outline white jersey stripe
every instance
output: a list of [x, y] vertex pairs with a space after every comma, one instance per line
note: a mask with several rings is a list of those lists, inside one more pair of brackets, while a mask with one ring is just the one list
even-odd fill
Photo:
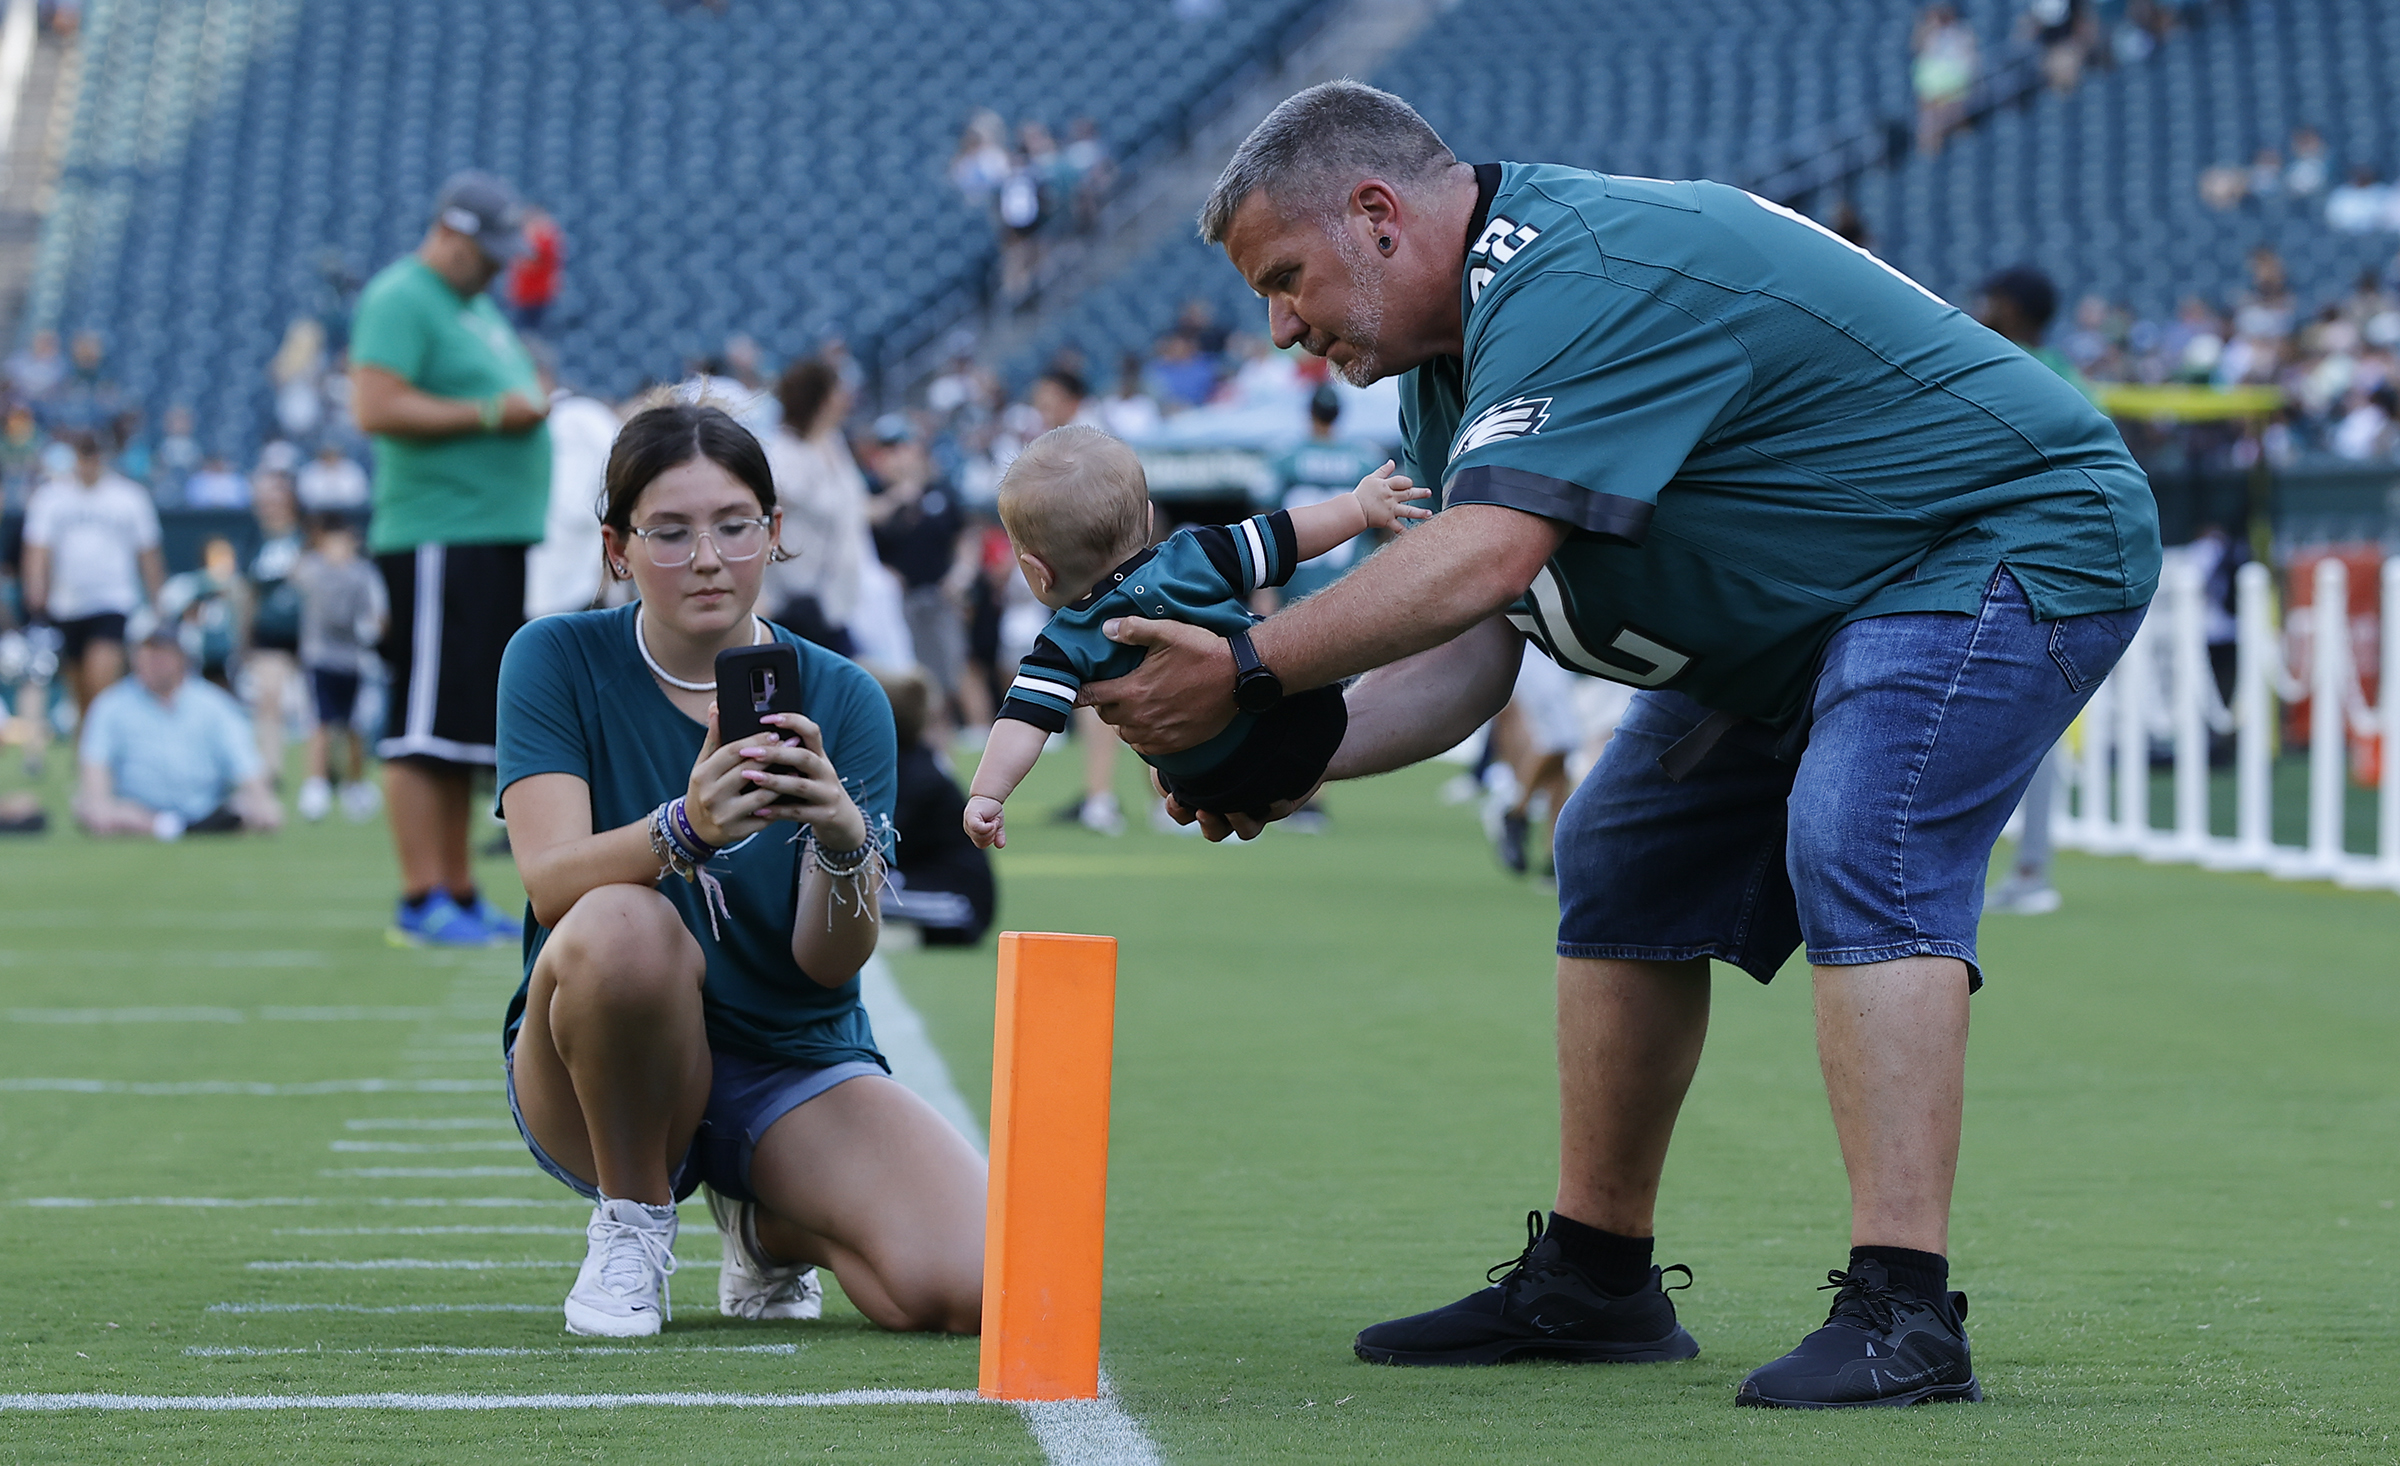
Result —
[[1240, 527], [1246, 539], [1250, 558], [1249, 584], [1241, 588], [1246, 591], [1258, 589], [1269, 577], [1266, 549], [1255, 518], [1242, 520]]
[[1011, 684], [1011, 692], [1020, 690], [1054, 698], [1070, 703], [1074, 702], [1077, 695], [1076, 689], [1067, 685], [1034, 677], [1028, 674], [1021, 674]]

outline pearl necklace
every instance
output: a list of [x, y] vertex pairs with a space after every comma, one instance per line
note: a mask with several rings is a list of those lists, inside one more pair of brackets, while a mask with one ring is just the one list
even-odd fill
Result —
[[[638, 651], [650, 671], [661, 681], [673, 687], [690, 692], [714, 692], [717, 686], [713, 681], [705, 682], [686, 681], [669, 674], [654, 657], [647, 646], [642, 630], [640, 613], [637, 611], [634, 633]], [[751, 618], [754, 632], [751, 645], [755, 645], [767, 639], [763, 625], [753, 613]]]

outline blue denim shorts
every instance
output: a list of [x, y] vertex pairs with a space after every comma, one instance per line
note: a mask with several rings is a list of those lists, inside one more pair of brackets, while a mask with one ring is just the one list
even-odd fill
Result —
[[1659, 756], [1710, 715], [1680, 693], [1639, 693], [1593, 770], [1562, 809], [1553, 840], [1561, 903], [1558, 951], [1563, 957], [1671, 961], [1713, 957], [1767, 982], [1803, 941], [1812, 965], [1858, 965], [1914, 956], [1952, 956], [1968, 964], [1972, 988], [1982, 984], [1975, 943], [1990, 850], [2038, 765], [2122, 654], [2147, 607], [2037, 622], [2013, 574], [1997, 571], [1979, 613], [1908, 613], [1853, 622], [1831, 638], [1812, 689], [1808, 741], [1796, 761], [1777, 757], [1778, 736], [1758, 724], [1738, 724], [1679, 782], [1662, 770]]
[[[757, 1201], [750, 1182], [754, 1150], [768, 1128], [790, 1111], [854, 1077], [886, 1074], [883, 1065], [851, 1060], [818, 1069], [763, 1061], [712, 1050], [713, 1078], [702, 1121], [672, 1178], [673, 1196], [679, 1201], [689, 1197], [704, 1180], [717, 1193], [738, 1201]], [[546, 1153], [530, 1133], [521, 1110], [514, 1081], [512, 1044], [504, 1059], [510, 1112], [533, 1158], [544, 1171], [589, 1200], [600, 1201], [598, 1184], [575, 1176]]]

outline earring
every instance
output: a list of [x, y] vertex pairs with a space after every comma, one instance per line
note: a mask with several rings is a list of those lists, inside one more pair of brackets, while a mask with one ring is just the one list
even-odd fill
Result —
[[1390, 254], [1393, 248], [1393, 240], [1385, 235], [1378, 240], [1380, 250], [1385, 254]]
[[623, 561], [612, 562], [612, 572], [620, 578], [626, 577], [629, 573], [629, 566]]

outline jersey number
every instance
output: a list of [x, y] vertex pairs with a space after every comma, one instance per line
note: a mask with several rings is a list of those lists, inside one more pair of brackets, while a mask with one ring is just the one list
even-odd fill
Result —
[[1529, 609], [1510, 613], [1511, 623], [1561, 665], [1603, 679], [1643, 688], [1661, 687], [1678, 676], [1691, 664], [1692, 658], [1656, 641], [1629, 626], [1621, 628], [1607, 644], [1607, 649], [1638, 665], [1632, 666], [1603, 658], [1585, 644], [1568, 613], [1553, 570], [1545, 565], [1526, 592]]

